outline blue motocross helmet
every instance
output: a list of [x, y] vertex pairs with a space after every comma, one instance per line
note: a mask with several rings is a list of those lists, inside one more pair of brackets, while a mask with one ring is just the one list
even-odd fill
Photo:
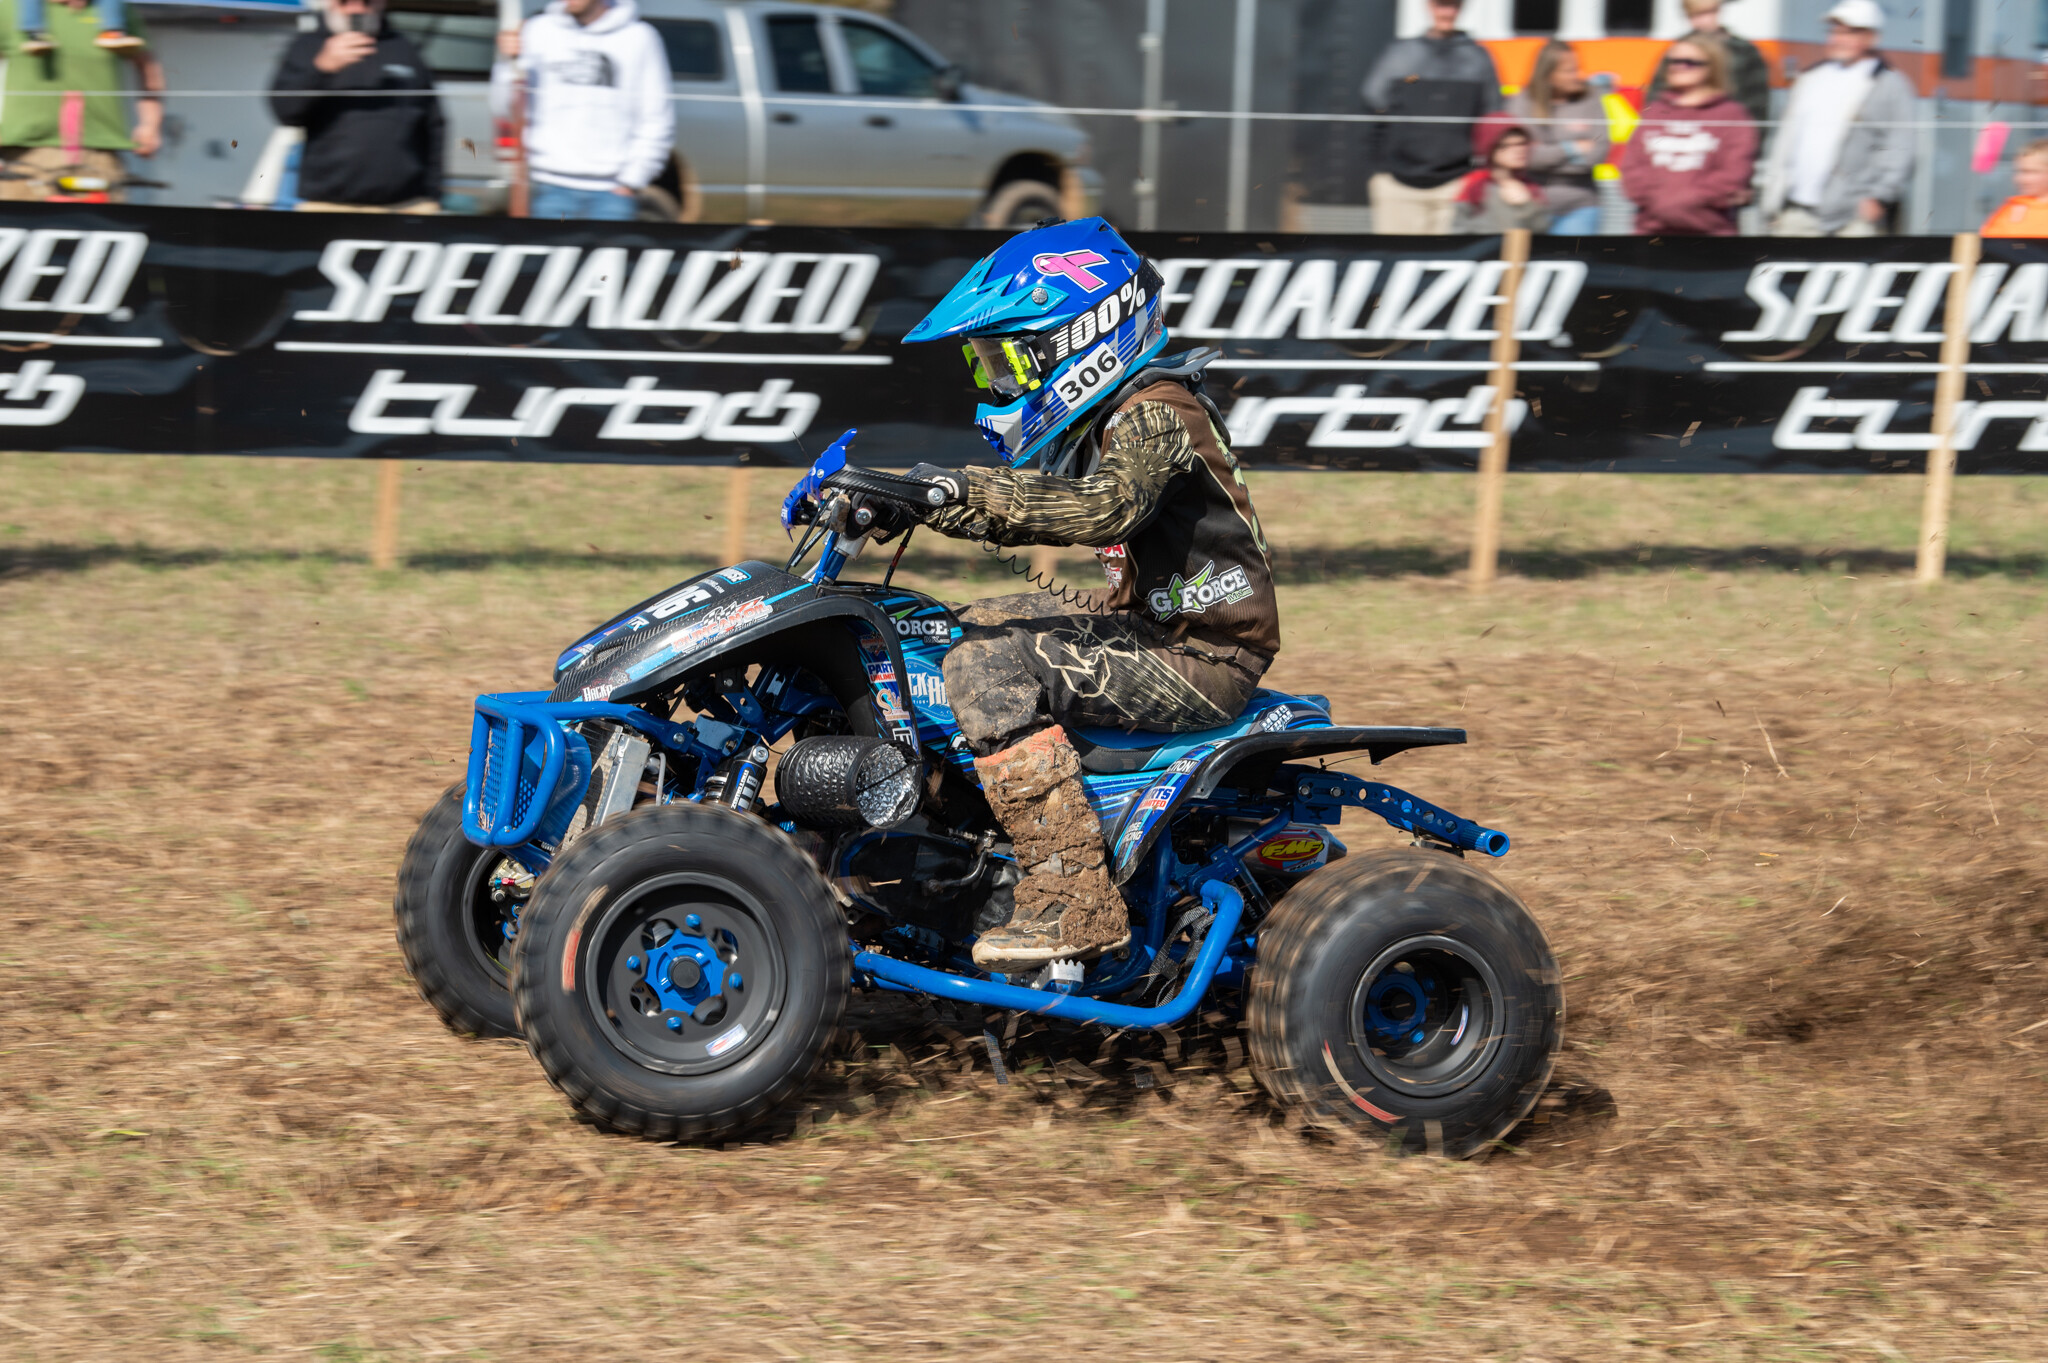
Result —
[[1160, 276], [1100, 217], [1045, 226], [1015, 235], [969, 270], [938, 305], [904, 336], [909, 343], [960, 337], [977, 385], [987, 388], [1000, 403], [978, 406], [975, 424], [1008, 465], [1021, 468], [1035, 456], [1046, 463], [1063, 433], [1165, 346]]

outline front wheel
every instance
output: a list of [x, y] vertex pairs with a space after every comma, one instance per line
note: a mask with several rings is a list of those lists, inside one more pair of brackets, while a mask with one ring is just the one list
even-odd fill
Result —
[[716, 1142], [751, 1126], [800, 1091], [820, 1063], [845, 1010], [852, 977], [847, 926], [815, 868], [781, 833], [754, 819], [714, 806], [681, 803], [649, 807], [607, 822], [580, 838], [553, 864], [520, 917], [513, 993], [520, 1024], [543, 1071], [584, 1117], [607, 1129], [651, 1139]]
[[444, 793], [422, 820], [406, 850], [398, 876], [394, 907], [397, 940], [407, 968], [424, 998], [452, 1030], [482, 1036], [508, 1036], [517, 1032], [507, 981], [519, 918], [519, 901], [532, 877], [497, 851], [468, 843], [462, 831], [461, 809], [464, 787], [459, 783]]
[[1259, 933], [1249, 1016], [1251, 1050], [1256, 1072], [1270, 1094], [1318, 1119], [1367, 1128], [1402, 1150], [1467, 1158], [1504, 1136], [1538, 1102], [1560, 1048], [1564, 1008], [1559, 970], [1543, 934], [1524, 906], [1493, 877], [1443, 853], [1416, 848], [1353, 857], [1314, 873], [1279, 903]]

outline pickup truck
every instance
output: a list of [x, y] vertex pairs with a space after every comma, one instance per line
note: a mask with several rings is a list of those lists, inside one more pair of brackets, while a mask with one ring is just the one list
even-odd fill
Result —
[[[642, 199], [643, 216], [684, 221], [743, 221], [837, 225], [1027, 226], [1043, 216], [1087, 216], [1097, 211], [1101, 183], [1086, 134], [1051, 106], [972, 83], [942, 56], [903, 27], [859, 11], [765, 0], [637, 0], [641, 14], [664, 39], [676, 96], [676, 140], [670, 168]], [[507, 184], [506, 153], [485, 96], [496, 30], [495, 7], [447, 0], [393, 0], [391, 20], [414, 37], [435, 74], [449, 122], [449, 189], [471, 211], [502, 212]]]

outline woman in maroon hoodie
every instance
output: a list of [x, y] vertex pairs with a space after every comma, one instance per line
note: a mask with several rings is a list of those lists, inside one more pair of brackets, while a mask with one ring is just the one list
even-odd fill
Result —
[[1750, 184], [1758, 143], [1757, 130], [1745, 107], [1726, 93], [1727, 62], [1721, 45], [1695, 36], [1674, 41], [1666, 56], [1666, 91], [1642, 112], [1641, 121], [1619, 160], [1624, 191], [1637, 206], [1637, 234], [1733, 236], [1737, 233], [1736, 210], [1750, 199]]

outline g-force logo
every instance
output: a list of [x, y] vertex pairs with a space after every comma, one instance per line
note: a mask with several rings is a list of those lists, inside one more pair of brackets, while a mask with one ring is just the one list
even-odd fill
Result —
[[895, 620], [896, 629], [900, 637], [908, 639], [921, 639], [942, 643], [951, 637], [951, 625], [945, 617], [902, 617]]
[[1241, 601], [1253, 594], [1245, 568], [1232, 564], [1220, 572], [1212, 561], [1191, 579], [1185, 581], [1176, 573], [1166, 587], [1153, 589], [1148, 595], [1148, 605], [1161, 622], [1183, 614], [1201, 614], [1211, 607]]

